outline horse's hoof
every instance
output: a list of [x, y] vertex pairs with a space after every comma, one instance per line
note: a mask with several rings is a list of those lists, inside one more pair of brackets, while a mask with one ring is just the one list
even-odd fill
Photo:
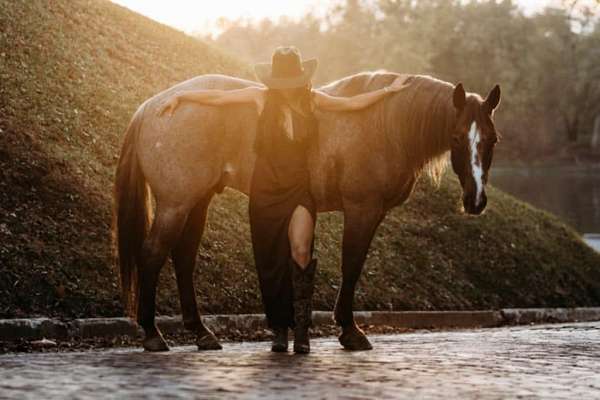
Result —
[[280, 353], [284, 353], [288, 351], [288, 345], [280, 343], [273, 343], [271, 347], [271, 352]]
[[143, 347], [145, 351], [154, 352], [160, 352], [169, 351], [169, 347], [165, 341], [161, 336], [154, 336], [143, 341]]
[[356, 327], [351, 327], [353, 328], [344, 329], [342, 333], [339, 337], [339, 341], [342, 346], [347, 350], [354, 351], [360, 351], [371, 350], [372, 346], [363, 331]]
[[199, 351], [206, 350], [221, 350], [222, 348], [221, 344], [220, 344], [215, 336], [212, 332], [208, 332], [202, 336], [197, 338], [196, 343]]
[[310, 346], [308, 343], [304, 343], [298, 344], [299, 343], [294, 343], [294, 353], [299, 354], [309, 354], [310, 352]]

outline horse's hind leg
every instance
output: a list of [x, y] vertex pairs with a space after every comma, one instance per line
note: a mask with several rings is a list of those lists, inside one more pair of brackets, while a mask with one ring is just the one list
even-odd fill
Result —
[[155, 323], [155, 313], [156, 289], [160, 271], [172, 247], [181, 234], [187, 215], [187, 210], [181, 207], [164, 207], [158, 204], [155, 218], [148, 236], [144, 241], [140, 259], [139, 278], [139, 285], [138, 322], [145, 332], [143, 344], [144, 349], [150, 351], [167, 351], [168, 347]]
[[183, 317], [183, 321], [185, 328], [195, 333], [198, 336], [196, 342], [199, 350], [217, 350], [222, 348], [214, 334], [202, 323], [197, 307], [193, 278], [198, 247], [204, 230], [208, 206], [212, 197], [212, 193], [199, 202], [192, 210], [189, 215], [180, 240], [173, 250], [172, 254], [177, 280]]
[[334, 312], [335, 321], [342, 327], [342, 333], [338, 340], [347, 350], [370, 350], [372, 347], [364, 333], [356, 324], [353, 317], [353, 302], [356, 285], [360, 277], [370, 244], [377, 228], [384, 215], [382, 208], [376, 203], [361, 204], [344, 206], [344, 227], [342, 257], [342, 283], [338, 295]]

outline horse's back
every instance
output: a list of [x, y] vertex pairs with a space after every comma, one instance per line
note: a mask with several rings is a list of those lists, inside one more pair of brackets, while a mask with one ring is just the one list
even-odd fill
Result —
[[206, 74], [194, 77], [176, 84], [160, 92], [147, 100], [144, 104], [152, 105], [159, 104], [167, 98], [178, 92], [182, 91], [214, 89], [227, 90], [231, 90], [254, 86], [262, 86], [260, 83], [253, 81], [225, 75], [217, 74]]
[[448, 83], [427, 75], [401, 74], [382, 70], [378, 71], [357, 73], [326, 84], [317, 89], [332, 95], [347, 97], [379, 89], [388, 86], [397, 79], [402, 79], [404, 83], [411, 83], [420, 84], [424, 83], [435, 84], [443, 84], [448, 85]]
[[392, 83], [397, 77], [401, 76], [400, 74], [384, 71], [377, 71], [373, 72], [363, 72], [336, 80], [318, 88], [318, 90], [325, 92], [332, 95], [347, 97], [348, 96], [352, 96], [385, 87]]

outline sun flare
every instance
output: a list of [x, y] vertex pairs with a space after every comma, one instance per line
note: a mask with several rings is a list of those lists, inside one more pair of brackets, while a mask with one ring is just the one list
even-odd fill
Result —
[[223, 18], [232, 20], [241, 19], [259, 19], [268, 18], [275, 19], [282, 16], [297, 18], [308, 12], [318, 13], [326, 9], [333, 4], [335, 0], [320, 1], [316, 0], [293, 1], [267, 0], [252, 1], [240, 0], [223, 0], [208, 3], [200, 1], [181, 0], [161, 1], [133, 0], [112, 0], [117, 3], [158, 21], [182, 30], [188, 33], [196, 32], [207, 33], [216, 33], [218, 29], [218, 19]]

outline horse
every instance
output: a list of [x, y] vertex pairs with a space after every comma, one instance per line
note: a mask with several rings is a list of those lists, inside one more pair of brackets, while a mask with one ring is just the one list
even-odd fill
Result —
[[[446, 165], [449, 151], [452, 168], [462, 187], [462, 202], [465, 213], [478, 215], [485, 209], [487, 202], [485, 187], [498, 134], [494, 124], [494, 111], [500, 102], [500, 88], [497, 84], [484, 99], [478, 94], [465, 92], [462, 83], [456, 85], [427, 76], [381, 72], [358, 73], [324, 86], [319, 89], [335, 96], [349, 96], [385, 87], [396, 79], [402, 79], [408, 84], [406, 88], [363, 110], [350, 112], [316, 112], [319, 130], [309, 145], [310, 188], [319, 212], [342, 211], [344, 218], [342, 249], [342, 279], [334, 309], [334, 321], [341, 327], [340, 344], [348, 350], [367, 350], [373, 347], [353, 319], [353, 300], [356, 287], [375, 231], [388, 211], [406, 201], [423, 172], [438, 181]], [[184, 326], [196, 334], [198, 350], [222, 348], [217, 339], [202, 322], [197, 307], [193, 278], [197, 252], [205, 224], [208, 206], [212, 198], [226, 187], [248, 194], [256, 155], [254, 147], [258, 116], [254, 105], [239, 104], [214, 107], [189, 102], [182, 104], [171, 118], [156, 114], [162, 102], [177, 91], [200, 89], [233, 89], [262, 85], [257, 82], [220, 75], [202, 75], [176, 85], [145, 101], [133, 115], [124, 137], [115, 177], [113, 228], [124, 309], [144, 330], [143, 347], [149, 351], [169, 350], [155, 323], [155, 303], [157, 280], [161, 269], [170, 253], [175, 269]], [[154, 215], [152, 219], [152, 195], [155, 202]]]

